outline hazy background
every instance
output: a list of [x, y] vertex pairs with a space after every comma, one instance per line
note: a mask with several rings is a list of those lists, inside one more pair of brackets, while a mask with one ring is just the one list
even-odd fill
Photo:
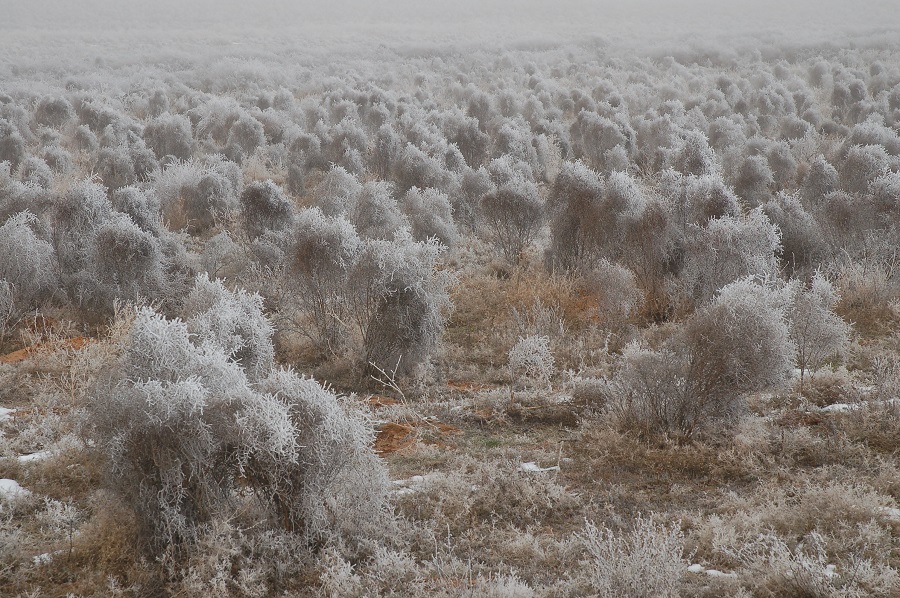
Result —
[[515, 40], [544, 37], [601, 35], [625, 40], [633, 36], [662, 37], [695, 34], [714, 35], [774, 31], [803, 33], [812, 36], [898, 27], [900, 15], [896, 0], [873, 0], [850, 2], [846, 0], [753, 0], [738, 2], [719, 0], [407, 0], [269, 0], [251, 1], [217, 0], [0, 0], [0, 29], [10, 33], [91, 34], [103, 39], [123, 34], [140, 35], [144, 32], [196, 33], [252, 38], [293, 33], [332, 37], [368, 34], [391, 41], [450, 41], [454, 39]]

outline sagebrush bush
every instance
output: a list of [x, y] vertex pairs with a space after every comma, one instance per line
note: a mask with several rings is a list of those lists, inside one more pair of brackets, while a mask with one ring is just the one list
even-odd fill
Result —
[[40, 225], [36, 216], [26, 211], [11, 216], [0, 227], [0, 280], [6, 281], [6, 295], [12, 303], [9, 313], [20, 315], [50, 299], [56, 287], [56, 272], [54, 266], [54, 249], [40, 233]]
[[376, 521], [382, 514], [385, 480], [382, 467], [369, 447], [370, 434], [366, 418], [349, 403], [343, 403], [313, 380], [306, 379], [289, 370], [270, 368], [271, 347], [260, 347], [271, 333], [271, 327], [259, 311], [259, 301], [243, 294], [232, 295], [219, 284], [201, 278], [191, 305], [195, 311], [189, 323], [167, 319], [144, 307], [126, 321], [118, 323], [117, 351], [92, 389], [95, 400], [89, 405], [88, 433], [108, 461], [108, 485], [132, 506], [153, 551], [175, 557], [195, 543], [206, 525], [234, 517], [240, 510], [259, 504], [266, 518], [261, 528], [282, 528], [310, 541], [339, 535], [347, 520], [359, 524], [354, 531], [367, 533], [362, 523]]
[[193, 149], [193, 141], [190, 121], [185, 116], [165, 113], [157, 116], [144, 127], [143, 137], [147, 145], [154, 153], [157, 158], [161, 160], [168, 156], [184, 161], [188, 160], [192, 157]]
[[141, 229], [126, 214], [116, 213], [98, 227], [93, 240], [93, 255], [92, 264], [97, 280], [109, 288], [101, 300], [105, 310], [111, 311], [115, 299], [120, 298], [134, 300], [138, 297], [149, 299], [156, 299], [160, 297], [167, 283], [164, 270], [163, 257], [158, 238], [151, 233]]
[[689, 564], [684, 555], [684, 536], [676, 523], [669, 526], [656, 523], [639, 515], [636, 519], [631, 530], [618, 533], [606, 527], [599, 528], [591, 522], [586, 523], [584, 531], [578, 534], [578, 540], [583, 543], [587, 558], [584, 563], [586, 580], [592, 595], [610, 598], [624, 596], [639, 598], [663, 597], [674, 598], [680, 595], [681, 580]]
[[159, 199], [164, 220], [169, 229], [178, 231], [184, 229], [193, 234], [200, 234], [210, 229], [218, 218], [233, 211], [238, 206], [238, 194], [242, 186], [242, 177], [238, 167], [229, 161], [214, 161], [208, 164], [189, 163], [175, 163], [154, 174], [153, 185]]
[[251, 238], [256, 238], [271, 230], [275, 231], [292, 228], [296, 215], [294, 205], [273, 181], [269, 180], [262, 182], [253, 182], [246, 186], [240, 196], [240, 211], [245, 230]]
[[824, 276], [817, 272], [813, 277], [808, 288], [798, 283], [794, 283], [790, 305], [787, 311], [791, 337], [797, 349], [797, 365], [800, 370], [800, 392], [802, 393], [805, 374], [823, 365], [828, 360], [833, 358], [840, 360], [845, 358], [849, 347], [851, 326], [832, 311], [841, 298], [833, 286]]
[[508, 187], [503, 187], [495, 191], [485, 194], [479, 202], [479, 216], [490, 232], [489, 236], [504, 257], [512, 263], [518, 263], [522, 260], [523, 251], [531, 244], [543, 225], [545, 212], [543, 203], [535, 188], [524, 187], [520, 190]]
[[414, 186], [405, 193], [400, 202], [400, 206], [410, 223], [413, 238], [418, 241], [426, 241], [431, 238], [435, 238], [447, 247], [451, 247], [457, 242], [458, 232], [452, 214], [452, 207], [448, 195], [434, 188], [420, 189]]
[[683, 264], [676, 284], [676, 293], [681, 295], [682, 300], [699, 306], [712, 298], [719, 289], [734, 281], [747, 276], [755, 276], [761, 279], [774, 279], [777, 272], [777, 252], [780, 246], [781, 236], [779, 229], [768, 218], [762, 210], [756, 209], [747, 216], [732, 217], [726, 216], [709, 220], [705, 226], [692, 228], [685, 242]]
[[747, 394], [784, 385], [794, 365], [795, 346], [791, 340], [785, 311], [788, 301], [783, 290], [771, 289], [747, 278], [724, 287], [716, 297], [687, 320], [683, 329], [658, 349], [647, 349], [633, 344], [626, 348], [620, 369], [610, 381], [608, 402], [613, 416], [621, 426], [652, 434], [660, 433], [686, 438], [717, 423], [733, 421], [744, 412], [743, 399]]
[[509, 351], [508, 360], [510, 371], [514, 378], [511, 382], [515, 382], [515, 377], [520, 375], [539, 382], [548, 383], [554, 372], [554, 358], [550, 350], [550, 339], [546, 336], [533, 335], [526, 337], [521, 337]]

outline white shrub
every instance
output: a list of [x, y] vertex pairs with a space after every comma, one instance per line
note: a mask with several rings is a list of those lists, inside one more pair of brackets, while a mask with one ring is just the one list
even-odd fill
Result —
[[603, 598], [617, 598], [623, 596], [634, 598], [674, 598], [678, 596], [681, 579], [689, 563], [684, 557], [684, 536], [676, 524], [669, 526], [655, 523], [638, 515], [632, 531], [620, 535], [606, 527], [599, 528], [588, 521], [583, 532], [577, 536], [584, 544], [588, 559], [584, 563], [592, 594]]
[[534, 336], [520, 337], [518, 341], [511, 349], [508, 355], [509, 366], [511, 373], [524, 375], [526, 377], [537, 381], [548, 382], [554, 373], [554, 358], [550, 350], [550, 342], [548, 336]]

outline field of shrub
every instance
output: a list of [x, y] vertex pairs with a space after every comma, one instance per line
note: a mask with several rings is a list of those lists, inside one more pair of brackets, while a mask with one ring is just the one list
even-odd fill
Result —
[[156, 47], [139, 37], [130, 53], [78, 39], [12, 31], [0, 56], [0, 594], [12, 596], [900, 596], [900, 44], [889, 34], [804, 42], [764, 36], [704, 45], [680, 41], [642, 47], [602, 37], [473, 45], [246, 41], [172, 39]]

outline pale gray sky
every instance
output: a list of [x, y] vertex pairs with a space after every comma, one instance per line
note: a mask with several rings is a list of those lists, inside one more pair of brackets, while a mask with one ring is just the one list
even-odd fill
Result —
[[174, 30], [214, 29], [235, 32], [243, 30], [282, 30], [286, 28], [339, 30], [343, 26], [407, 29], [409, 33], [443, 31], [449, 36], [498, 32], [513, 36], [543, 33], [554, 35], [575, 34], [657, 33], [786, 30], [815, 31], [896, 27], [900, 24], [900, 11], [895, 0], [749, 0], [745, 1], [693, 0], [239, 0], [0, 0], [0, 29], [15, 30], [31, 29], [109, 32], [127, 30], [165, 29]]

